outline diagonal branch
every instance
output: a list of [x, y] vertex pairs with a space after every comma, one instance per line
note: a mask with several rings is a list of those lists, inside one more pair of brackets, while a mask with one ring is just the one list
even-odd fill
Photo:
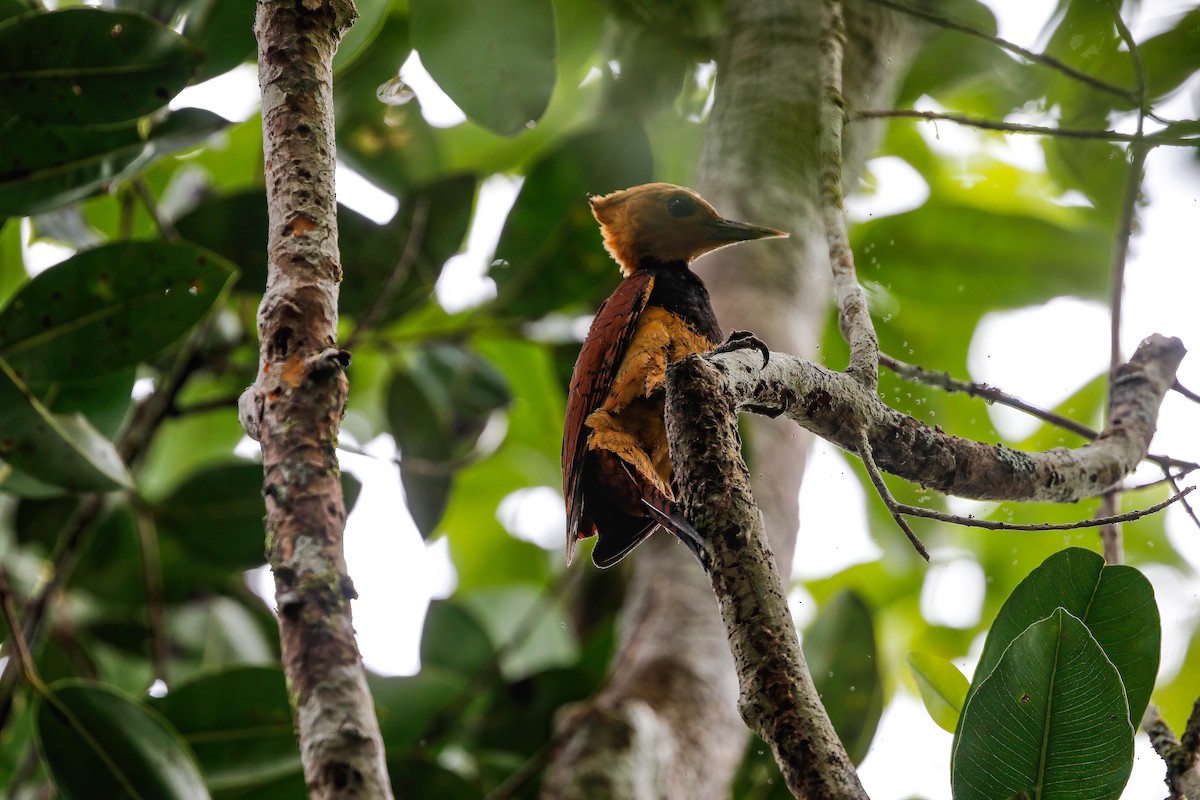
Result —
[[1000, 121], [966, 115], [909, 109], [867, 109], [853, 112], [848, 117], [849, 121], [884, 118], [905, 118], [929, 121], [944, 121], [963, 126], [1002, 132], [1131, 143], [1142, 143], [1149, 146], [1200, 147], [1200, 137], [1179, 137], [1160, 134], [1143, 135], [1139, 133], [1129, 134], [1108, 130], [1062, 128]]
[[842, 63], [846, 29], [840, 0], [824, 0], [820, 43], [821, 113], [820, 141], [821, 145], [820, 193], [824, 223], [837, 300], [839, 328], [850, 346], [848, 374], [873, 391], [878, 385], [879, 345], [864, 293], [857, 279], [852, 251], [848, 237], [842, 185], [843, 144], [842, 137], [845, 114], [845, 102], [842, 91]]
[[1110, 84], [1100, 79], [1078, 70], [1053, 56], [1029, 50], [1014, 43], [967, 25], [919, 8], [889, 0], [872, 0], [872, 2], [914, 17], [935, 25], [984, 40], [1023, 58], [1055, 70], [1094, 89], [1120, 97], [1132, 103], [1136, 101], [1135, 94], [1128, 89]]
[[691, 357], [668, 368], [666, 414], [671, 459], [676, 470], [683, 512], [702, 534], [712, 567], [710, 575], [741, 684], [739, 710], [746, 724], [770, 744], [789, 788], [797, 797], [867, 799], [866, 794], [817, 694], [800, 647], [775, 558], [766, 540], [761, 515], [751, 495], [749, 475], [741, 455], [741, 443], [737, 428], [737, 405], [720, 367], [699, 357]]

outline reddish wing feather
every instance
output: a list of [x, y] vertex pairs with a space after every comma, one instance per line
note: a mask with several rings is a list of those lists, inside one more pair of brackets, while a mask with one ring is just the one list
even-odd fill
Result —
[[575, 543], [582, 533], [578, 530], [583, 508], [582, 487], [582, 472], [586, 449], [586, 418], [604, 402], [628, 345], [633, 336], [639, 318], [649, 299], [654, 283], [653, 274], [639, 271], [626, 278], [600, 308], [592, 324], [575, 366], [569, 390], [563, 439], [562, 466], [567, 516], [567, 561], [572, 559]]

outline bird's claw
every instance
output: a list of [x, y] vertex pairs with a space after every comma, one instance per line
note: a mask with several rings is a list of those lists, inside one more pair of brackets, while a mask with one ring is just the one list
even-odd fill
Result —
[[738, 350], [753, 348], [759, 352], [763, 359], [762, 367], [765, 368], [769, 364], [770, 352], [766, 344], [753, 333], [749, 331], [733, 330], [724, 342], [711, 352], [718, 353], [726, 353]]

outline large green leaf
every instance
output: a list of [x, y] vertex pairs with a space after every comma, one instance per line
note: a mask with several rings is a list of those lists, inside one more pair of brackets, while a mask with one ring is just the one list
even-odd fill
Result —
[[84, 198], [116, 180], [148, 158], [148, 149], [135, 124], [120, 126], [84, 126], [48, 125], [14, 118], [0, 127], [0, 214], [29, 215], [40, 213]]
[[388, 399], [388, 415], [393, 434], [401, 451], [400, 471], [408, 508], [422, 535], [428, 537], [434, 532], [445, 510], [456, 462], [471, 456], [476, 441], [493, 412], [507, 403], [509, 396], [503, 376], [476, 352], [456, 345], [440, 343], [417, 349], [404, 367], [395, 373]]
[[182, 32], [185, 38], [199, 47], [204, 53], [205, 57], [196, 76], [196, 81], [202, 81], [219, 75], [254, 57], [256, 48], [254, 33], [255, 5], [244, 0], [191, 0]]
[[[0, 358], [0, 437], [0, 458], [35, 479], [73, 491], [104, 491], [131, 487], [132, 481], [120, 456], [111, 442], [96, 431], [81, 414], [54, 416], [36, 399], [8, 363]], [[0, 487], [7, 481], [9, 470], [0, 465]]]
[[235, 270], [222, 259], [191, 245], [165, 242], [120, 242], [84, 251], [33, 278], [0, 311], [0, 353], [28, 382], [87, 378], [123, 369], [157, 355], [201, 320], [231, 284]]
[[147, 800], [198, 800], [210, 797], [193, 755], [166, 720], [132, 698], [109, 687], [76, 681], [61, 681], [51, 686], [52, 699], [40, 699], [37, 707], [36, 732], [40, 750], [58, 789], [68, 800], [108, 800], [119, 797]]
[[432, 665], [456, 672], [468, 679], [478, 675], [495, 657], [495, 650], [486, 632], [472, 613], [458, 604], [450, 601], [436, 600], [430, 604], [423, 628], [420, 655], [422, 665]]
[[1152, 585], [1137, 569], [1124, 565], [1106, 566], [1102, 557], [1083, 548], [1069, 548], [1050, 557], [1018, 585], [1000, 611], [986, 641], [976, 672], [975, 687], [997, 666], [1009, 644], [1033, 623], [1046, 617], [1061, 606], [1083, 622], [1120, 675], [1129, 701], [1129, 720], [1139, 722], [1153, 689], [1159, 661], [1161, 630]]
[[872, 614], [864, 599], [852, 590], [837, 595], [821, 608], [815, 620], [804, 636], [803, 648], [814, 683], [834, 727], [853, 761], [857, 764], [864, 758], [876, 731], [883, 709], [883, 694]]
[[161, 107], [188, 84], [201, 59], [201, 53], [171, 29], [136, 13], [79, 8], [12, 18], [0, 24], [0, 109], [34, 121], [53, 123], [96, 124], [133, 120]]
[[188, 108], [166, 114], [143, 135], [138, 123], [96, 126], [54, 125], [14, 119], [0, 126], [0, 214], [29, 215], [45, 212], [105, 190], [136, 168], [145, 166], [153, 160], [177, 150], [198, 145], [213, 134], [229, 126], [230, 122], [207, 110]]
[[923, 702], [932, 719], [947, 732], [954, 733], [970, 686], [966, 678], [951, 662], [925, 652], [911, 651], [908, 656], [909, 666], [919, 690]]
[[497, 306], [513, 316], [538, 317], [572, 302], [594, 308], [619, 282], [619, 272], [603, 248], [599, 229], [590, 212], [586, 199], [589, 194], [600, 194], [644, 183], [652, 179], [653, 168], [649, 142], [642, 127], [631, 121], [626, 125], [599, 128], [570, 136], [544, 155], [530, 170], [500, 238], [490, 275], [496, 280], [498, 291]]
[[[392, 0], [358, 0], [355, 4], [358, 14], [358, 18], [350, 29], [342, 38], [334, 58], [333, 66], [335, 75], [350, 66], [376, 39], [383, 27], [393, 4]], [[236, 3], [241, 0], [231, 0]]]
[[[443, 263], [458, 251], [468, 228], [475, 191], [475, 180], [469, 176], [457, 176], [403, 194], [400, 210], [394, 219], [383, 226], [344, 206], [338, 206], [339, 234], [344, 277], [340, 287], [339, 312], [352, 316], [362, 314], [374, 301], [397, 268], [412, 230], [413, 220], [418, 205], [424, 206], [420, 251], [396, 284], [394, 296], [383, 310], [382, 319], [396, 319], [430, 297]], [[239, 291], [260, 294], [266, 282], [266, 247], [267, 211], [264, 191], [258, 189], [230, 195], [218, 196], [198, 206], [175, 222], [182, 236], [223, 256], [240, 267]]]
[[[368, 682], [384, 740], [390, 750], [400, 750], [421, 740], [448, 705], [460, 698], [466, 687], [465, 678], [436, 666], [424, 667], [417, 675], [409, 677], [379, 677], [369, 674]], [[443, 720], [444, 723], [453, 724], [453, 720]]]
[[191, 746], [213, 792], [256, 787], [271, 783], [302, 771], [287, 690], [282, 670], [273, 667], [235, 667], [218, 673], [208, 674], [172, 689], [165, 697], [151, 700], [150, 705], [165, 717]]
[[[194, 473], [154, 508], [161, 536], [179, 545], [186, 554], [228, 571], [249, 570], [264, 563], [264, 543], [262, 483], [263, 479], [262, 464], [240, 461], [203, 468]], [[352, 506], [360, 485], [355, 477], [342, 473], [342, 481], [348, 509]]]
[[1104, 800], [1117, 797], [1127, 781], [1133, 762], [1133, 732], [1119, 674], [1083, 622], [1061, 607], [1046, 618], [1030, 625], [1009, 645], [995, 667], [968, 698], [964, 708], [952, 760], [952, 786], [956, 800], [992, 800], [1017, 796], [1020, 792], [1036, 800]]
[[411, 0], [410, 9], [413, 43], [430, 74], [471, 119], [501, 134], [515, 135], [540, 118], [548, 104], [555, 85], [556, 40], [552, 0], [511, 0], [501, 3], [472, 0]]

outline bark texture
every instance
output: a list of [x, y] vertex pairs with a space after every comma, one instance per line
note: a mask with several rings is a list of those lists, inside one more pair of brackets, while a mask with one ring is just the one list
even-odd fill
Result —
[[[723, 327], [750, 329], [775, 348], [808, 356], [814, 355], [832, 298], [829, 263], [819, 200], [819, 106], [818, 48], [820, 4], [804, 0], [731, 0], [720, 48], [716, 101], [707, 129], [697, 189], [725, 216], [789, 230], [791, 240], [720, 250], [697, 263]], [[737, 711], [738, 685], [724, 628], [708, 580], [687, 551], [668, 536], [655, 536], [639, 548], [622, 612], [619, 648], [608, 684], [593, 701], [562, 716], [558, 728], [561, 745], [548, 766], [542, 796], [553, 798], [649, 797], [697, 800], [728, 797], [730, 782], [744, 754], [747, 730]], [[748, 421], [755, 489], [781, 570], [790, 573], [798, 522], [798, 494], [809, 437], [787, 421], [755, 418]], [[852, 106], [887, 107], [920, 38], [907, 21], [866, 2], [848, 4], [845, 90]], [[845, 156], [847, 183], [855, 185], [870, 146], [868, 126], [856, 126]], [[616, 778], [634, 772], [655, 776], [636, 785], [656, 788], [649, 794], [634, 793]], [[620, 735], [632, 727], [667, 744], [645, 750], [644, 739]]]
[[[1109, 424], [1093, 442], [1075, 449], [1057, 448], [1044, 452], [1030, 453], [953, 436], [888, 407], [851, 376], [787, 354], [772, 353], [765, 368], [756, 350], [708, 355], [708, 362], [723, 375], [723, 390], [735, 405], [772, 408], [824, 439], [856, 454], [860, 430], [865, 432], [877, 465], [883, 470], [937, 491], [971, 499], [1070, 502], [1100, 494], [1131, 472], [1145, 456], [1156, 427], [1159, 407], [1187, 350], [1179, 339], [1155, 334], [1143, 341], [1130, 360], [1113, 372]], [[669, 391], [689, 392], [695, 389], [684, 385], [675, 386], [669, 379]]]
[[383, 745], [353, 631], [349, 601], [356, 595], [345, 568], [342, 540], [346, 515], [335, 448], [348, 388], [345, 371], [350, 355], [336, 346], [338, 284], [341, 278], [334, 192], [335, 149], [332, 92], [332, 61], [340, 36], [356, 15], [352, 0], [259, 0], [256, 20], [269, 222], [267, 287], [259, 310], [260, 366], [257, 382], [243, 395], [240, 410], [244, 428], [262, 444], [268, 559], [275, 577], [283, 665], [295, 706], [297, 731], [310, 798], [392, 798]]
[[727, 630], [740, 684], [739, 708], [746, 724], [769, 743], [794, 795], [813, 800], [828, 798], [867, 798], [852, 764], [831, 725], [801, 653], [778, 569], [764, 538], [761, 517], [752, 497], [737, 430], [739, 407], [773, 405], [820, 436], [853, 450], [864, 430], [880, 466], [909, 479], [957, 494], [990, 499], [1071, 500], [1100, 492], [1132, 470], [1145, 455], [1154, 433], [1157, 413], [1185, 351], [1180, 340], [1153, 335], [1114, 373], [1111, 423], [1094, 442], [1071, 451], [1060, 447], [1047, 453], [1025, 453], [958, 439], [888, 408], [851, 373], [835, 373], [801, 359], [774, 353], [765, 367], [757, 351], [692, 356], [668, 369], [666, 412], [672, 458], [680, 482], [682, 510], [700, 532], [712, 566], [711, 581]]

